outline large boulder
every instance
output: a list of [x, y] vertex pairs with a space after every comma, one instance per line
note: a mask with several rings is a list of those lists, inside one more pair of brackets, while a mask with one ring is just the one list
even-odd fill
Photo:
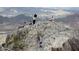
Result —
[[[16, 31], [11, 34], [8, 35], [6, 39], [6, 41], [4, 47], [10, 49], [10, 50], [25, 51], [62, 51], [65, 50], [63, 51], [68, 50], [79, 50], [78, 45], [79, 44], [78, 39], [70, 39], [74, 37], [74, 29], [67, 25], [62, 23], [63, 22], [48, 21], [42, 21], [44, 22], [38, 21], [36, 24], [32, 25], [25, 25], [24, 28], [17, 29]], [[75, 49], [74, 47], [75, 45]]]

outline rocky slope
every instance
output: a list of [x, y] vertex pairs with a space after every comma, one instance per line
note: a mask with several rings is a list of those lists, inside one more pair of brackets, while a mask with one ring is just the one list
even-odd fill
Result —
[[7, 50], [22, 51], [68, 51], [79, 50], [79, 41], [77, 37], [76, 38], [76, 34], [73, 27], [72, 29], [70, 26], [66, 25], [61, 22], [49, 21], [42, 21], [44, 22], [38, 21], [36, 24], [32, 25], [25, 25], [25, 26], [20, 28], [11, 34], [8, 35], [6, 39], [6, 42], [3, 44], [2, 45], [4, 49], [2, 50]]

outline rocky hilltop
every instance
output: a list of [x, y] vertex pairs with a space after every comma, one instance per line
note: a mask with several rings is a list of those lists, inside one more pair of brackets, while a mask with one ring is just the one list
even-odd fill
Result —
[[1, 50], [6, 50], [21, 51], [74, 51], [79, 50], [79, 40], [77, 36], [78, 36], [78, 31], [76, 35], [76, 33], [74, 29], [74, 28], [71, 27], [67, 25], [62, 23], [63, 22], [48, 21], [39, 21], [33, 25], [26, 25], [22, 27], [18, 27], [20, 28], [18, 29], [12, 33], [8, 35], [7, 34], [6, 42], [2, 44], [2, 46]]

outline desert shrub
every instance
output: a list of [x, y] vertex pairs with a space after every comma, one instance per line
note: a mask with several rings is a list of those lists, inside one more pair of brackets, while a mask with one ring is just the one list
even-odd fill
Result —
[[[27, 33], [28, 35], [28, 30], [23, 30], [19, 31], [18, 29], [18, 31], [14, 33], [11, 35], [7, 35], [6, 42], [6, 47], [8, 47], [12, 44], [13, 44], [13, 48], [11, 49], [16, 50], [23, 49], [24, 45], [25, 47], [24, 38], [25, 40]], [[27, 44], [26, 46], [28, 46]]]

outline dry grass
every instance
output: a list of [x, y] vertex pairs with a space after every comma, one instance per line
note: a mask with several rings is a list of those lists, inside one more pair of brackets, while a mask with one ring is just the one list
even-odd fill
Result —
[[5, 42], [6, 38], [7, 35], [5, 34], [0, 34], [0, 45]]

